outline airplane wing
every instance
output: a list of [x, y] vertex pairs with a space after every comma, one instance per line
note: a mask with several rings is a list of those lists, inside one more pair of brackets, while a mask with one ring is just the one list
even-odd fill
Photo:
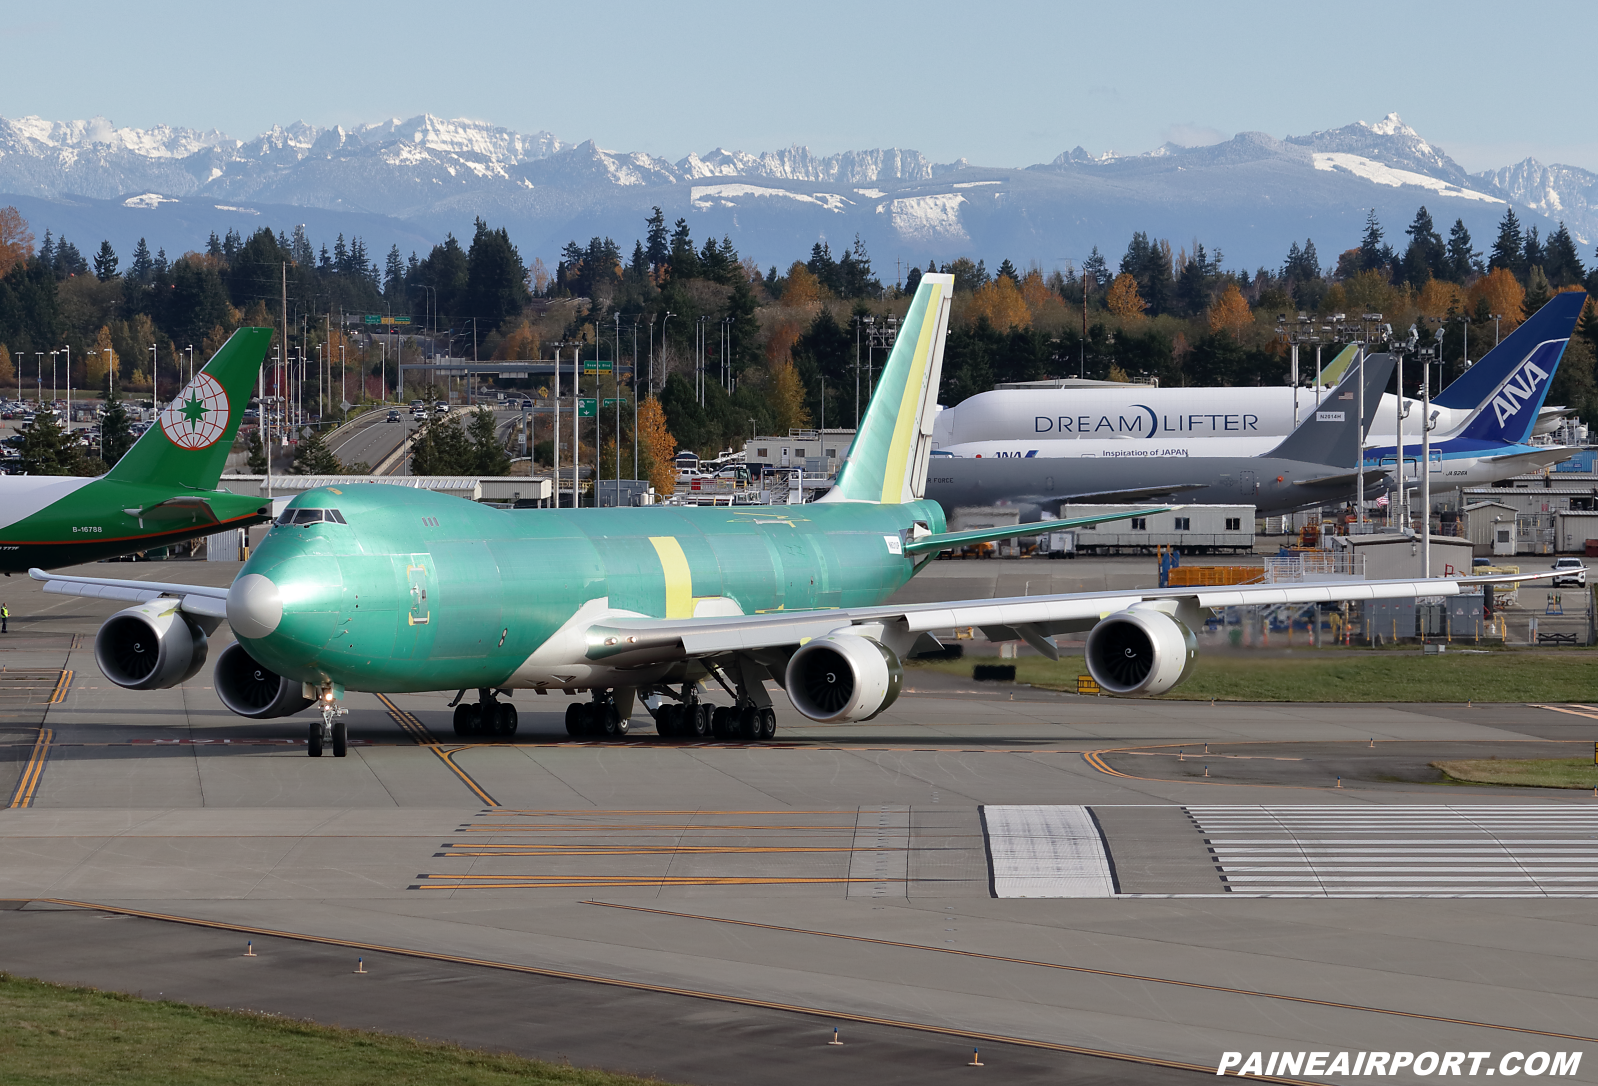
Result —
[[28, 574], [34, 580], [44, 582], [43, 592], [140, 603], [166, 596], [178, 598], [184, 611], [213, 618], [226, 618], [227, 587], [199, 586], [150, 581], [66, 576], [32, 568]]
[[586, 630], [587, 659], [622, 667], [788, 647], [850, 627], [875, 627], [870, 632], [906, 647], [933, 630], [979, 626], [994, 640], [1023, 639], [1051, 659], [1059, 658], [1049, 636], [1087, 630], [1105, 616], [1139, 603], [1171, 601], [1179, 615], [1194, 623], [1202, 620], [1202, 612], [1220, 607], [1457, 595], [1467, 586], [1549, 578], [1551, 571], [1507, 576], [1371, 581], [1346, 580], [1281, 584], [1140, 589], [936, 603], [686, 619], [606, 618]]
[[1538, 447], [1536, 450], [1504, 454], [1483, 458], [1488, 461], [1497, 464], [1508, 464], [1520, 459], [1535, 463], [1551, 463], [1570, 458], [1575, 455], [1578, 449], [1559, 446]]
[[1379, 482], [1387, 476], [1389, 469], [1371, 469], [1361, 472], [1349, 472], [1297, 480], [1292, 485], [1304, 487], [1346, 487], [1353, 486], [1362, 474], [1367, 484]]
[[1053, 493], [1047, 496], [1028, 499], [1043, 504], [1057, 504], [1071, 502], [1093, 501], [1109, 503], [1120, 502], [1131, 502], [1169, 497], [1185, 492], [1204, 488], [1212, 484], [1199, 482], [1189, 482], [1137, 488], [1089, 491], [1077, 491], [1065, 494]]

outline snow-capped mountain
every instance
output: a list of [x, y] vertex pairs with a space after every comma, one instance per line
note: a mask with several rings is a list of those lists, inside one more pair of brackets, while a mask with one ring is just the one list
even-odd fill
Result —
[[349, 128], [292, 123], [241, 141], [212, 130], [118, 128], [104, 118], [70, 122], [0, 118], [0, 200], [16, 203], [40, 234], [47, 228], [91, 246], [104, 236], [124, 251], [142, 235], [174, 253], [200, 244], [208, 232], [306, 223], [313, 233], [361, 232], [371, 250], [423, 248], [448, 232], [469, 233], [474, 216], [509, 227], [525, 255], [551, 256], [564, 241], [608, 234], [627, 246], [654, 205], [688, 221], [696, 237], [729, 234], [741, 251], [767, 264], [801, 257], [818, 238], [846, 246], [858, 233], [883, 268], [964, 254], [1048, 266], [1082, 259], [1095, 244], [1113, 259], [1134, 230], [1221, 247], [1230, 266], [1275, 266], [1291, 241], [1312, 237], [1326, 257], [1357, 243], [1367, 209], [1374, 207], [1395, 245], [1420, 203], [1445, 227], [1461, 217], [1484, 248], [1507, 203], [1545, 231], [1562, 219], [1585, 246], [1598, 236], [1598, 174], [1531, 161], [1472, 176], [1393, 113], [1379, 121], [1283, 138], [1248, 132], [1216, 145], [1188, 148], [1169, 143], [1144, 155], [1092, 154], [1080, 147], [1027, 170], [984, 168], [963, 160], [939, 166], [913, 150], [888, 148], [818, 155], [801, 146], [757, 153], [720, 148], [676, 161], [472, 121], [423, 116]]

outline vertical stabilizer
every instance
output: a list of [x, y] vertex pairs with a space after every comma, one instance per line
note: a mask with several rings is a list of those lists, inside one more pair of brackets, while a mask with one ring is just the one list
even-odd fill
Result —
[[1365, 381], [1363, 420], [1358, 414], [1360, 367], [1356, 362], [1334, 390], [1306, 415], [1298, 427], [1266, 456], [1355, 469], [1361, 464], [1363, 440], [1381, 402], [1383, 390], [1394, 374], [1396, 363], [1391, 353], [1367, 355], [1363, 366]]
[[215, 490], [273, 335], [271, 329], [246, 327], [236, 330], [198, 374], [165, 409], [104, 478], [120, 482], [148, 483], [202, 490]]
[[892, 350], [833, 489], [820, 500], [893, 504], [918, 500], [924, 496], [934, 418], [953, 287], [952, 275], [928, 274], [922, 277], [915, 296], [900, 327]]
[[[1565, 343], [1573, 333], [1588, 296], [1582, 291], [1568, 291], [1556, 295], [1494, 347], [1480, 356], [1479, 360], [1445, 389], [1431, 399], [1434, 406], [1449, 409], [1474, 409], [1487, 407], [1506, 382], [1516, 377], [1524, 363], [1536, 355], [1539, 368], [1551, 372], [1550, 355], [1555, 366]], [[1490, 332], [1485, 327], [1471, 326], [1471, 343]]]

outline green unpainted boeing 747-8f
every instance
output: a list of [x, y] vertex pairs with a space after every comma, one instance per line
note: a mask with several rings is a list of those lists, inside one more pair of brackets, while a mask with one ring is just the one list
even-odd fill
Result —
[[272, 335], [271, 329], [246, 327], [237, 330], [110, 471], [100, 477], [0, 476], [0, 572], [20, 572], [36, 567], [49, 569], [163, 546], [270, 519], [270, 506], [260, 498], [215, 490]]
[[[96, 658], [109, 680], [131, 689], [170, 687], [196, 672], [205, 659], [207, 638], [226, 617], [236, 638], [216, 660], [214, 687], [228, 709], [250, 718], [284, 716], [318, 705], [309, 727], [309, 752], [347, 749], [341, 701], [346, 691], [477, 690], [479, 701], [456, 704], [458, 733], [508, 735], [517, 729], [512, 691], [590, 693], [566, 712], [573, 734], [613, 735], [625, 730], [636, 698], [643, 697], [662, 736], [772, 737], [777, 723], [766, 681], [780, 685], [798, 712], [817, 721], [866, 720], [892, 705], [902, 686], [901, 659], [939, 646], [932, 631], [977, 625], [992, 639], [1020, 639], [1056, 658], [1053, 634], [1087, 630], [1087, 667], [1107, 693], [1157, 694], [1181, 682], [1195, 655], [1194, 625], [1207, 608], [1238, 604], [1457, 594], [1461, 580], [1303, 584], [1137, 590], [907, 605], [886, 602], [941, 548], [1039, 531], [1038, 525], [946, 533], [943, 510], [923, 497], [953, 277], [924, 275], [834, 489], [813, 504], [752, 507], [501, 510], [422, 490], [379, 485], [328, 487], [304, 492], [289, 504], [229, 589], [34, 574], [50, 591], [135, 601], [100, 627]], [[736, 702], [713, 710], [700, 695], [713, 681]], [[1049, 522], [1052, 528], [1118, 516]]]

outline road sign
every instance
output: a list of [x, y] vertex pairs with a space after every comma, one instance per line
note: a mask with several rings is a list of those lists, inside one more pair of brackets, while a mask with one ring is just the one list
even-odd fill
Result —
[[369, 314], [364, 316], [364, 323], [371, 325], [409, 325], [411, 321], [410, 316], [389, 316]]
[[597, 414], [597, 400], [593, 398], [581, 398], [578, 402], [578, 418], [594, 418]]
[[602, 405], [606, 409], [619, 405], [626, 408], [628, 401], [624, 398], [605, 398]]
[[590, 374], [611, 373], [613, 366], [613, 362], [608, 360], [587, 360], [583, 362], [583, 374]]

